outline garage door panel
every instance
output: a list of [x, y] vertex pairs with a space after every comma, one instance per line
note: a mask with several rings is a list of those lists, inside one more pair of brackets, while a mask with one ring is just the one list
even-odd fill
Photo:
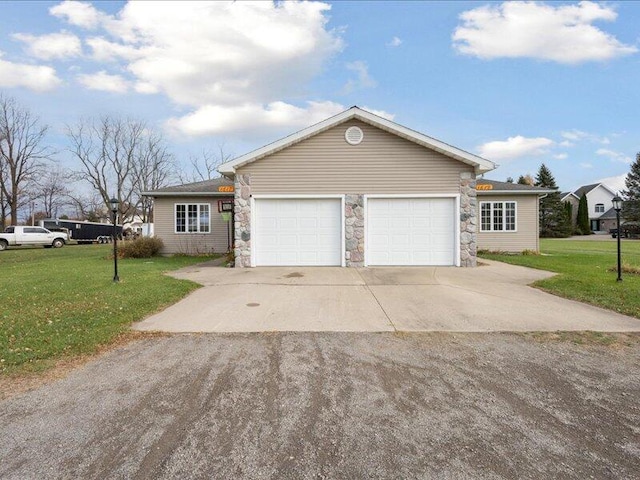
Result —
[[340, 198], [330, 199], [255, 199], [255, 210], [254, 250], [256, 265], [272, 266], [319, 265], [341, 265], [342, 253], [342, 204]]
[[424, 198], [380, 199], [368, 199], [367, 208], [367, 257], [369, 265], [455, 265], [455, 253], [455, 198]]

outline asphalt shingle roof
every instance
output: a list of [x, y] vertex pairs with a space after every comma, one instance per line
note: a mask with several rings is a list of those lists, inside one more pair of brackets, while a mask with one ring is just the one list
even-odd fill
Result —
[[573, 193], [579, 198], [581, 198], [583, 194], [587, 194], [588, 193], [599, 185], [601, 184], [597, 183], [596, 184], [586, 185], [579, 188], [575, 191]]
[[[481, 178], [476, 180], [476, 185], [479, 192], [510, 192], [508, 191], [519, 192], [544, 193], [548, 193], [550, 189], [528, 185], [490, 180]], [[478, 187], [483, 185], [488, 185], [492, 187], [483, 191], [482, 187], [478, 188]]]
[[218, 187], [225, 186], [232, 186], [234, 185], [233, 181], [223, 177], [219, 178], [191, 183], [165, 187], [146, 193], [153, 194], [166, 194], [189, 193], [224, 194], [228, 195], [232, 192], [220, 192]]

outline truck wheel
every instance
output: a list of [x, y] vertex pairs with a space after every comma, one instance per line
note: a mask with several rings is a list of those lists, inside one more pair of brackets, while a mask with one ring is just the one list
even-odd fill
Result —
[[8, 243], [6, 241], [2, 240], [0, 242], [0, 251], [6, 250], [8, 245]]
[[53, 247], [56, 248], [60, 248], [64, 246], [64, 241], [61, 239], [55, 239], [52, 244]]

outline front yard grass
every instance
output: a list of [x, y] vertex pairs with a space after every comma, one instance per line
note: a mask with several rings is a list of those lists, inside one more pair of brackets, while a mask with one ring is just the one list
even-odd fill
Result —
[[[617, 274], [615, 268], [617, 264], [617, 242], [609, 241], [570, 240], [564, 239], [542, 239], [540, 245], [542, 255], [507, 255], [491, 253], [481, 253], [482, 257], [507, 263], [551, 271], [559, 273], [557, 276], [536, 282], [534, 286], [557, 295], [602, 307], [624, 314], [640, 318], [640, 274], [623, 273], [623, 282], [616, 282]], [[640, 266], [640, 241], [622, 239], [622, 260], [630, 272]]]
[[94, 353], [99, 349], [115, 341], [132, 323], [177, 301], [199, 286], [194, 283], [164, 276], [164, 272], [207, 260], [212, 257], [165, 257], [118, 260], [120, 283], [113, 283], [113, 260], [109, 258], [111, 250], [109, 245], [70, 246], [60, 249], [34, 249], [8, 250], [0, 253], [0, 373], [10, 375], [44, 370], [54, 365], [56, 361]]

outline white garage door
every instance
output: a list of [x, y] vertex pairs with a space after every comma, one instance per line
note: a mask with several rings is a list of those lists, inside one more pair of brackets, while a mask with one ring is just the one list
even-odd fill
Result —
[[366, 248], [369, 265], [455, 265], [455, 218], [455, 198], [370, 198], [367, 202], [367, 233]]
[[341, 201], [338, 197], [328, 199], [256, 199], [254, 218], [256, 223], [254, 231], [255, 237], [255, 262], [257, 266], [340, 266], [342, 257]]

